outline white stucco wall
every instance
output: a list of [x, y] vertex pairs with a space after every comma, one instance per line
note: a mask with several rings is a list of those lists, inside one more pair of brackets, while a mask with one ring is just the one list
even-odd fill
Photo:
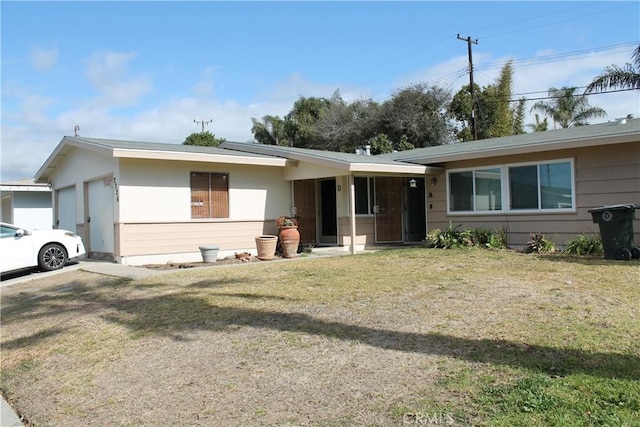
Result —
[[39, 192], [13, 192], [11, 199], [12, 216], [11, 221], [15, 224], [26, 228], [39, 229], [51, 229], [53, 224], [52, 203], [51, 191]]
[[66, 155], [57, 168], [51, 183], [54, 190], [75, 186], [76, 196], [76, 217], [78, 222], [82, 223], [85, 217], [84, 206], [84, 183], [86, 182], [111, 176], [116, 176], [118, 172], [118, 164], [116, 160], [109, 156], [84, 150], [72, 149]]
[[120, 222], [191, 221], [190, 172], [216, 172], [229, 174], [229, 220], [256, 220], [271, 219], [289, 213], [291, 208], [291, 184], [282, 178], [282, 169], [278, 167], [255, 166], [189, 162], [121, 159], [118, 185]]

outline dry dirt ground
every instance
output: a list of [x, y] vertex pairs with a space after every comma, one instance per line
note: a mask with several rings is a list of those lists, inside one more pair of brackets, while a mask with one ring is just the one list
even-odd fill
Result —
[[[203, 426], [385, 426], [418, 425], [418, 419], [469, 426], [480, 420], [471, 397], [475, 375], [501, 382], [518, 376], [518, 370], [563, 354], [554, 347], [572, 346], [573, 324], [582, 320], [581, 307], [589, 307], [590, 317], [603, 332], [610, 352], [623, 340], [610, 329], [618, 297], [594, 291], [595, 282], [614, 273], [603, 266], [590, 273], [599, 277], [583, 278], [579, 265], [564, 265], [555, 261], [535, 261], [529, 266], [524, 255], [508, 255], [508, 259], [480, 254], [440, 255], [443, 251], [427, 258], [421, 252], [408, 252], [408, 256], [379, 255], [329, 258], [289, 263], [247, 263], [246, 268], [189, 269], [133, 282], [83, 271], [69, 272], [14, 286], [2, 291], [2, 391], [27, 424], [38, 426], [147, 426], [170, 425]], [[634, 316], [628, 308], [617, 305], [621, 316]], [[629, 280], [637, 270], [625, 269], [622, 280]]]

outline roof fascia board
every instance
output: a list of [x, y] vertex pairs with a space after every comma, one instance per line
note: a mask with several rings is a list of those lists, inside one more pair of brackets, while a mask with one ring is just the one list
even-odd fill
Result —
[[225, 154], [213, 154], [149, 150], [119, 149], [113, 149], [113, 157], [120, 158], [142, 159], [155, 160], [171, 160], [201, 162], [207, 162], [229, 164], [234, 164], [283, 167], [288, 166], [294, 166], [298, 163], [288, 159], [272, 157], [273, 158], [250, 157], [229, 155]]
[[[611, 137], [580, 138], [559, 142], [557, 141], [532, 143], [520, 146], [512, 147], [478, 148], [459, 153], [453, 153], [441, 155], [425, 156], [410, 158], [403, 158], [402, 161], [409, 162], [415, 162], [423, 164], [438, 163], [486, 158], [533, 153], [552, 151], [577, 148], [633, 142], [638, 142], [640, 139], [638, 134], [624, 134]], [[473, 142], [463, 144], [473, 144]]]
[[423, 165], [399, 164], [396, 165], [390, 164], [356, 163], [352, 163], [349, 170], [352, 172], [366, 172], [389, 173], [414, 174], [425, 174], [427, 167]]

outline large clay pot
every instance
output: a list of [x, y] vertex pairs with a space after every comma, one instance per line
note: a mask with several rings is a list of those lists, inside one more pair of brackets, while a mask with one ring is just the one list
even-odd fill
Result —
[[280, 242], [282, 249], [282, 256], [285, 258], [291, 258], [296, 257], [300, 241], [300, 235], [297, 226], [280, 226]]
[[256, 244], [258, 255], [257, 253], [257, 258], [261, 260], [270, 260], [275, 258], [275, 253], [278, 240], [278, 236], [272, 235], [264, 235], [262, 236], [255, 237]]

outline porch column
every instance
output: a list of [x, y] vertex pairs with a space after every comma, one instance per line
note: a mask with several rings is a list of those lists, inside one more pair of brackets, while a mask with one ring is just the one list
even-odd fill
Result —
[[356, 226], [355, 203], [355, 183], [353, 174], [349, 174], [349, 214], [351, 241], [351, 245], [350, 250], [351, 254], [356, 254], [356, 245], [355, 241], [356, 237]]

